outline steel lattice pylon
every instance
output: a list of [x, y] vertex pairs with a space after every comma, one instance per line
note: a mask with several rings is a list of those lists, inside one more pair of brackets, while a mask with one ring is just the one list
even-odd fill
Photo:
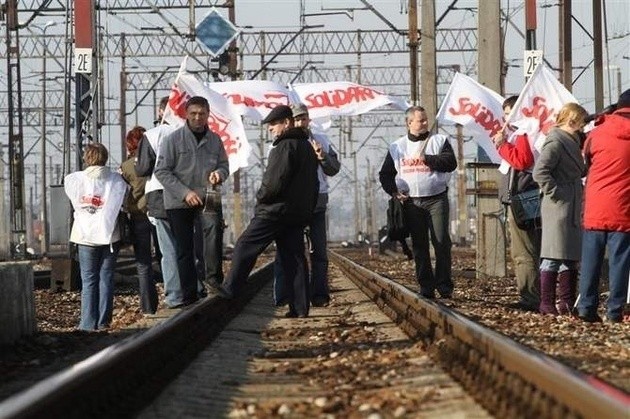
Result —
[[[391, 95], [406, 98], [406, 93], [410, 80], [408, 68], [404, 66], [376, 67], [359, 67], [352, 65], [350, 71], [365, 84], [379, 90], [386, 91]], [[172, 83], [178, 70], [174, 68], [167, 71], [141, 72], [127, 72], [127, 91], [146, 92], [148, 86], [147, 79], [158, 83], [150, 83], [159, 95], [165, 95], [170, 91]], [[22, 91], [22, 109], [25, 126], [36, 127], [40, 126], [41, 110], [39, 106], [41, 98], [41, 91], [37, 90]], [[348, 73], [347, 68], [317, 68], [313, 66], [303, 70], [299, 82], [318, 82], [347, 79]], [[272, 75], [273, 80], [284, 85], [288, 84], [295, 76], [299, 69], [272, 69], [267, 73]], [[50, 106], [47, 112], [47, 125], [51, 127], [62, 126], [63, 109], [59, 106]], [[437, 82], [440, 86], [450, 85], [454, 72], [453, 66], [445, 66], [438, 69]], [[104, 125], [117, 125], [119, 121], [119, 109], [104, 109], [105, 115]], [[47, 103], [63, 104], [63, 92], [59, 90], [52, 90], [47, 92]], [[357, 121], [358, 126], [371, 127], [373, 122], [372, 118], [363, 118]], [[0, 91], [0, 109], [8, 108], [7, 95]], [[0, 113], [0, 126], [8, 124], [8, 113]], [[249, 70], [243, 74], [246, 80], [254, 70]], [[468, 75], [475, 70], [471, 68], [466, 71]]]
[[[238, 36], [239, 54], [246, 56], [274, 55], [283, 45], [288, 44], [281, 54], [287, 56], [342, 54], [379, 54], [408, 53], [407, 41], [405, 37], [390, 30], [377, 30], [365, 31], [358, 30], [354, 31], [309, 31], [302, 34], [302, 42], [289, 43], [295, 32], [245, 32]], [[190, 54], [200, 57], [207, 57], [207, 53], [195, 42], [188, 42], [176, 34], [159, 34], [160, 42], [156, 42], [156, 34], [144, 33], [125, 33], [125, 55], [137, 57], [181, 57], [183, 47]], [[477, 44], [476, 28], [437, 29], [437, 52], [476, 52]], [[25, 34], [21, 39], [22, 58], [41, 58], [42, 52], [37, 35]], [[105, 38], [103, 53], [109, 57], [120, 57], [124, 54], [120, 33], [113, 33]], [[65, 49], [65, 38], [60, 35], [50, 35], [48, 39], [48, 50], [51, 55], [59, 57]], [[6, 46], [0, 46], [0, 56], [6, 55]]]

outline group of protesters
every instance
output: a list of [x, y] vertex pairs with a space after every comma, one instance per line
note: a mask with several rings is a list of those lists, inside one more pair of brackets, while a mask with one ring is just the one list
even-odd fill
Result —
[[[231, 299], [238, 295], [258, 256], [274, 240], [278, 247], [275, 278], [275, 305], [289, 305], [288, 317], [307, 317], [310, 305], [325, 306], [331, 301], [328, 288], [325, 213], [328, 196], [327, 176], [336, 174], [341, 166], [325, 135], [314, 135], [309, 128], [308, 110], [304, 105], [276, 106], [262, 122], [268, 125], [273, 143], [257, 200], [254, 217], [235, 245], [232, 268], [224, 282], [222, 263], [224, 219], [220, 199], [209, 202], [210, 196], [219, 193], [219, 188], [229, 175], [228, 158], [220, 137], [208, 127], [210, 105], [204, 97], [194, 96], [185, 103], [185, 125], [175, 129], [164, 123], [146, 131], [141, 127], [134, 127], [126, 136], [128, 158], [116, 172], [107, 167], [108, 151], [101, 143], [86, 144], [83, 157], [86, 168], [65, 177], [65, 191], [73, 206], [73, 223], [70, 241], [77, 245], [82, 284], [80, 330], [106, 330], [112, 323], [114, 269], [124, 232], [121, 217], [128, 221], [136, 262], [140, 296], [140, 308], [145, 315], [155, 313], [159, 305], [152, 262], [151, 237], [160, 256], [166, 306], [173, 309], [188, 306], [207, 295], [206, 285], [213, 288], [220, 298]], [[308, 225], [312, 241], [311, 274], [305, 258], [303, 234]], [[164, 97], [159, 106], [160, 120], [169, 100]]]
[[[114, 269], [121, 238], [120, 209], [130, 222], [137, 267], [142, 312], [152, 314], [159, 308], [150, 247], [152, 235], [159, 250], [167, 308], [188, 306], [207, 294], [206, 285], [228, 300], [238, 295], [259, 254], [274, 240], [277, 246], [274, 294], [275, 305], [289, 305], [288, 317], [308, 317], [309, 307], [327, 305], [330, 300], [327, 275], [325, 216], [328, 189], [326, 177], [336, 174], [341, 166], [326, 137], [310, 132], [307, 106], [275, 106], [263, 121], [274, 140], [257, 198], [254, 217], [235, 245], [232, 268], [224, 282], [222, 265], [223, 217], [221, 204], [208, 210], [208, 199], [229, 176], [228, 158], [220, 137], [208, 127], [210, 105], [204, 97], [194, 96], [185, 103], [186, 123], [177, 130], [164, 123], [146, 131], [141, 127], [134, 127], [125, 138], [129, 156], [117, 173], [106, 167], [108, 152], [102, 144], [90, 143], [84, 148], [85, 169], [66, 176], [65, 189], [75, 211], [70, 241], [77, 244], [82, 283], [80, 330], [108, 329], [112, 319]], [[606, 318], [612, 322], [622, 321], [628, 290], [630, 262], [630, 90], [621, 95], [614, 111], [597, 116], [588, 135], [583, 134], [589, 117], [585, 109], [576, 103], [566, 103], [558, 112], [554, 126], [548, 133], [538, 155], [525, 133], [507, 124], [493, 139], [499, 155], [510, 164], [501, 199], [509, 206], [510, 246], [520, 298], [514, 308], [546, 314], [576, 314], [587, 322], [602, 321], [597, 313], [599, 280], [606, 247], [608, 251], [610, 286]], [[452, 298], [451, 243], [448, 233], [448, 200], [446, 191], [449, 175], [458, 165], [446, 135], [430, 134], [425, 110], [417, 105], [406, 110], [407, 134], [391, 144], [379, 175], [384, 191], [403, 203], [403, 213], [411, 235], [420, 295], [426, 298]], [[540, 218], [523, 221], [515, 213], [514, 201], [521, 192], [536, 191], [541, 197]], [[303, 234], [308, 225], [313, 247], [310, 273], [305, 259]], [[506, 119], [518, 98], [510, 97], [502, 104]], [[436, 266], [430, 266], [429, 239], [435, 250]], [[160, 104], [160, 118], [169, 100], [165, 97]]]
[[[501, 157], [509, 163], [511, 168], [507, 175], [501, 198], [509, 207], [510, 247], [520, 299], [514, 307], [526, 311], [536, 311], [547, 315], [574, 314], [586, 322], [601, 322], [601, 317], [597, 313], [599, 301], [599, 282], [606, 249], [608, 249], [609, 273], [609, 290], [606, 319], [611, 322], [622, 322], [630, 278], [630, 90], [626, 90], [620, 97], [612, 112], [591, 116], [577, 103], [567, 103], [558, 112], [554, 127], [547, 135], [537, 158], [525, 133], [507, 125], [493, 140]], [[517, 195], [532, 190], [541, 193], [540, 218], [521, 222], [515, 216], [513, 199]], [[518, 97], [510, 97], [503, 102], [504, 115], [508, 116]], [[584, 135], [584, 130], [589, 119], [594, 119], [594, 128]]]

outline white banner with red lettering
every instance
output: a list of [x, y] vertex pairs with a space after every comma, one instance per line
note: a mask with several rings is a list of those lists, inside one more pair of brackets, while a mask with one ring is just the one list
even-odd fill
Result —
[[273, 108], [278, 105], [288, 105], [296, 100], [291, 101], [290, 98], [291, 93], [288, 88], [272, 81], [260, 80], [246, 80], [242, 81], [216, 82], [206, 84], [209, 88], [223, 95], [237, 111], [240, 115], [245, 116], [254, 121], [262, 121]]
[[503, 123], [502, 96], [467, 76], [460, 73], [456, 73], [439, 110], [436, 117], [438, 122], [460, 124], [466, 129], [474, 132], [473, 138], [494, 163], [499, 163], [501, 159], [492, 141], [492, 137], [501, 130]]
[[248, 159], [251, 152], [251, 147], [247, 140], [241, 117], [229, 101], [221, 94], [211, 89], [194, 75], [187, 72], [186, 67], [187, 57], [182, 63], [177, 77], [171, 91], [163, 119], [174, 127], [180, 127], [185, 123], [186, 119], [185, 103], [193, 96], [201, 96], [206, 98], [210, 105], [210, 115], [208, 121], [208, 125], [211, 130], [218, 134], [222, 141], [229, 160], [230, 174], [239, 169], [248, 166]]
[[[544, 63], [540, 63], [536, 68], [520, 94], [507, 120], [510, 125], [518, 127], [518, 131], [527, 133], [531, 149], [536, 159], [548, 132], [554, 127], [557, 114], [562, 106], [567, 103], [573, 102], [577, 103], [576, 99], [557, 79]], [[503, 160], [499, 169], [503, 173], [507, 173], [510, 164]]]
[[554, 127], [557, 114], [562, 106], [567, 103], [573, 102], [578, 103], [577, 99], [562, 85], [543, 62], [537, 66], [529, 80], [521, 92], [507, 120], [509, 124], [527, 132], [531, 148], [540, 151], [547, 133]]
[[378, 107], [389, 105], [401, 110], [406, 110], [410, 105], [402, 100], [386, 94], [370, 87], [346, 81], [333, 81], [335, 82], [312, 83], [297, 84], [289, 85], [289, 89], [295, 92], [299, 101], [307, 106], [309, 110], [309, 118], [314, 119], [322, 119], [337, 116], [353, 116], [366, 113]]

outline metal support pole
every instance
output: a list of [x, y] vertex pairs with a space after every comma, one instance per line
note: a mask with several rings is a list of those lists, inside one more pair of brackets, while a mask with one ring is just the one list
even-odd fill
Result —
[[[233, 217], [235, 238], [239, 238], [243, 230], [242, 213], [242, 204], [240, 170], [237, 170], [233, 175], [233, 194], [234, 200]], [[229, 60], [228, 64], [229, 72], [232, 80], [236, 80], [237, 76], [236, 71], [237, 66], [236, 41], [231, 41], [229, 48]], [[231, 23], [235, 25], [235, 1], [232, 0], [227, 3], [228, 9], [228, 17]], [[245, 185], [247, 187], [246, 182]]]
[[604, 88], [603, 87], [603, 50], [602, 46], [603, 42], [602, 29], [602, 0], [593, 0], [593, 42], [594, 64], [594, 83], [595, 105], [595, 111], [598, 112], [602, 110], [604, 106], [603, 101]]
[[421, 19], [422, 24], [421, 37], [421, 65], [422, 69], [421, 90], [421, 103], [426, 112], [426, 115], [429, 121], [434, 121], [437, 113], [437, 86], [436, 69], [437, 71], [436, 57], [435, 0], [422, 0]]
[[572, 81], [573, 77], [572, 66], [572, 35], [571, 26], [572, 20], [571, 16], [572, 12], [572, 2], [569, 0], [562, 0], [560, 3], [559, 21], [560, 25], [560, 34], [559, 53], [561, 61], [561, 81], [567, 90], [572, 91]]
[[126, 62], [125, 58], [126, 54], [125, 45], [126, 47], [125, 39], [125, 33], [121, 33], [121, 47], [122, 51], [121, 56], [120, 88], [120, 107], [119, 111], [120, 113], [119, 117], [121, 142], [121, 162], [126, 160], [126, 110], [126, 99], [127, 83]]
[[458, 232], [459, 246], [465, 246], [466, 242], [468, 227], [468, 213], [466, 195], [466, 173], [464, 161], [464, 152], [463, 129], [462, 125], [458, 124], [456, 125], [457, 147], [457, 159], [458, 163], [457, 176], [457, 186]]
[[532, 50], [536, 49], [536, 30], [537, 26], [536, 13], [536, 0], [526, 0], [525, 5], [526, 32], [526, 50]]
[[48, 28], [57, 24], [53, 21], [49, 21], [41, 28], [43, 40], [42, 69], [42, 89], [41, 112], [41, 169], [41, 220], [42, 224], [41, 229], [41, 246], [40, 250], [43, 256], [47, 255], [49, 251], [48, 216], [47, 205], [47, 160], [47, 132], [46, 112], [47, 102], [47, 57], [48, 53], [46, 31]]
[[409, 40], [410, 60], [410, 79], [411, 101], [413, 105], [417, 105], [419, 100], [418, 93], [418, 27], [417, 4], [417, 0], [409, 0], [409, 32], [408, 36]]
[[8, 0], [5, 5], [6, 22], [7, 66], [7, 77], [9, 112], [9, 168], [10, 190], [10, 221], [11, 231], [10, 252], [15, 259], [25, 259], [27, 245], [26, 238], [26, 218], [24, 180], [23, 132], [21, 79], [20, 60], [20, 45], [18, 35], [19, 24], [18, 19], [18, 8], [16, 0]]

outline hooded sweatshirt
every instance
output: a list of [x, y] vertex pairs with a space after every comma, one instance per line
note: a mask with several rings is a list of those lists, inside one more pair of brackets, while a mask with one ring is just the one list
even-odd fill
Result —
[[588, 170], [584, 192], [585, 194], [583, 224], [584, 229], [624, 232], [630, 232], [630, 107], [625, 107], [617, 110], [612, 114], [604, 116], [597, 120], [595, 128], [590, 131], [584, 147], [584, 152]]

